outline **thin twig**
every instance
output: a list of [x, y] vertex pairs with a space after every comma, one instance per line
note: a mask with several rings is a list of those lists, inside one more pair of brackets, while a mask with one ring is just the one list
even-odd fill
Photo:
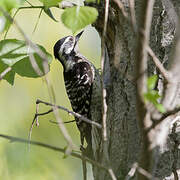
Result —
[[[72, 120], [70, 121], [63, 121], [64, 124], [68, 124], [74, 122], [76, 122], [76, 120]], [[50, 120], [48, 121], [54, 124], [58, 124], [58, 122]]]
[[179, 103], [179, 94], [180, 90], [179, 86], [180, 78], [180, 69], [179, 71], [180, 63], [179, 59], [180, 55], [180, 22], [179, 22], [177, 27], [175, 41], [174, 45], [172, 49], [172, 55], [170, 58], [171, 66], [169, 70], [173, 77], [172, 79], [173, 81], [168, 83], [165, 90], [164, 96], [162, 102], [162, 103], [166, 110], [171, 110], [175, 108]]
[[129, 17], [128, 16], [125, 10], [124, 6], [120, 0], [113, 0], [118, 6], [122, 13], [125, 18]]
[[172, 152], [173, 156], [174, 160], [173, 158], [172, 171], [174, 175], [174, 180], [178, 180], [178, 178], [179, 180], [177, 171], [178, 155], [178, 147], [179, 145], [177, 132], [176, 131], [177, 127], [177, 123], [176, 121], [173, 125], [171, 135], [170, 133], [170, 137], [174, 144], [172, 148]]
[[29, 54], [29, 59], [32, 66], [34, 70], [38, 76], [43, 76], [43, 73], [39, 67], [37, 63], [33, 54], [34, 53], [29, 53], [28, 56]]
[[107, 111], [106, 94], [106, 89], [104, 83], [104, 79], [105, 73], [104, 69], [105, 61], [105, 43], [107, 28], [108, 19], [109, 11], [109, 0], [105, 0], [105, 11], [104, 24], [103, 33], [101, 41], [102, 41], [101, 50], [102, 55], [101, 56], [101, 63], [102, 79], [101, 83], [102, 83], [102, 117], [102, 125], [103, 130], [102, 131], [103, 149], [103, 155], [105, 162], [103, 163], [107, 163], [109, 167], [108, 171], [110, 175], [113, 180], [116, 180], [116, 177], [111, 167], [110, 166], [108, 150], [108, 146], [107, 127]]
[[[35, 122], [36, 122], [36, 126], [39, 126], [38, 118], [39, 116], [43, 116], [48, 114], [54, 111], [52, 110], [54, 109], [51, 109], [47, 111], [42, 113], [38, 113], [39, 109], [39, 104], [36, 104], [36, 113], [35, 114], [32, 122], [31, 125], [29, 132], [29, 140], [31, 140], [32, 130]], [[74, 122], [77, 120], [73, 120], [71, 121], [67, 121], [63, 122], [64, 124]], [[58, 122], [50, 120], [51, 123], [58, 124]]]
[[[151, 144], [150, 135], [144, 131], [149, 127], [149, 113], [144, 99], [144, 95], [147, 91], [147, 75], [148, 74], [144, 73], [147, 69], [147, 63], [148, 59], [146, 47], [148, 46], [149, 42], [150, 31], [151, 25], [153, 8], [154, 4], [154, 0], [150, 0], [152, 1], [142, 1], [141, 6], [139, 20], [139, 27], [137, 37], [136, 61], [136, 77], [140, 77], [137, 82], [137, 90], [136, 96], [137, 110], [137, 116], [140, 129], [140, 130], [142, 134], [142, 143], [143, 143], [141, 156], [139, 159], [139, 164], [143, 169], [150, 170], [151, 166], [152, 150], [150, 147]], [[138, 179], [145, 179], [144, 175], [138, 171]], [[141, 76], [139, 75], [144, 74]]]
[[[87, 170], [86, 161], [84, 160], [82, 160], [82, 164], [83, 174], [83, 180], [87, 180]], [[83, 150], [82, 152], [82, 158], [84, 155]]]
[[111, 167], [110, 169], [109, 167], [108, 171], [112, 179], [112, 180], [116, 180], [117, 179]]
[[136, 161], [132, 166], [132, 167], [128, 173], [125, 179], [125, 180], [129, 180], [135, 175], [138, 165], [138, 164]]
[[35, 26], [33, 30], [32, 34], [36, 31], [39, 21], [43, 11], [43, 9], [40, 9], [40, 10], [37, 21], [36, 22]]
[[137, 171], [142, 174], [148, 179], [158, 180], [158, 179], [154, 177], [148, 172], [144, 169], [140, 167], [139, 166], [137, 162], [135, 162], [132, 166], [132, 167], [128, 173], [128, 174], [125, 179], [125, 180], [129, 180], [132, 179], [132, 178], [135, 174]]
[[[11, 25], [9, 25], [5, 33], [4, 38], [5, 40], [10, 29]], [[17, 14], [19, 10], [20, 9], [17, 9], [12, 18], [14, 21], [16, 14], [17, 16]]]
[[149, 172], [142, 168], [138, 166], [137, 169], [137, 171], [148, 179], [153, 180], [158, 180], [158, 178], [153, 177]]
[[[0, 7], [0, 10], [7, 19], [12, 23], [14, 23], [14, 24], [20, 33], [24, 38], [27, 44], [28, 45], [33, 49], [35, 50], [37, 54], [41, 57], [43, 61], [42, 62], [44, 72], [46, 75], [49, 71], [48, 59], [47, 58], [45, 53], [35, 44], [30, 40], [21, 28], [16, 21], [12, 19], [12, 18], [4, 9]], [[72, 146], [73, 147], [76, 147], [74, 146], [76, 145], [72, 144], [72, 140], [67, 131], [64, 125], [65, 124], [59, 124], [61, 130], [63, 130], [63, 133], [62, 133], [65, 139], [66, 139], [69, 146], [67, 149], [70, 150]], [[49, 80], [47, 76], [45, 76], [45, 81], [48, 88], [48, 91], [51, 102], [55, 104], [55, 95], [53, 87]], [[55, 106], [53, 106], [52, 105], [54, 114], [57, 119], [57, 121], [61, 121], [59, 116], [58, 114]], [[64, 134], [65, 133], [67, 134]]]
[[[54, 146], [40, 142], [36, 141], [30, 141], [26, 139], [10, 136], [2, 134], [0, 134], [0, 137], [7, 139], [8, 139], [12, 142], [18, 142], [27, 144], [30, 143], [30, 144], [39, 146], [50, 149], [56, 151], [63, 153], [64, 153], [67, 151], [63, 148], [59, 148], [61, 147]], [[90, 163], [91, 164], [107, 171], [108, 171], [108, 168], [103, 166], [99, 163], [93, 160], [74, 152], [70, 152], [72, 153], [68, 155], [70, 155], [77, 158], [85, 161]]]
[[66, 154], [70, 154], [73, 149], [78, 149], [77, 147], [73, 142], [68, 132], [63, 123], [63, 122], [58, 113], [58, 108], [57, 106], [53, 106], [53, 111], [57, 121], [60, 129], [65, 139], [68, 143], [67, 149], [66, 150]]
[[103, 105], [102, 110], [103, 108], [102, 115], [103, 131], [103, 141], [107, 141], [107, 137], [106, 120], [107, 112], [106, 95], [106, 90], [104, 84], [104, 76], [105, 72], [104, 72], [105, 56], [105, 42], [107, 27], [108, 18], [109, 10], [109, 0], [106, 0], [105, 3], [105, 13], [104, 26], [102, 38], [102, 45], [101, 47], [102, 51], [101, 60], [101, 64], [102, 80], [102, 99], [103, 97], [102, 103], [103, 101], [102, 107]]
[[[34, 116], [33, 120], [30, 127], [28, 136], [28, 140], [31, 141], [32, 134], [32, 130], [34, 125], [35, 120], [36, 122], [36, 126], [39, 126], [38, 118], [39, 114], [38, 116], [39, 108], [39, 104], [36, 104], [36, 112]], [[30, 150], [30, 142], [29, 144], [29, 152]], [[46, 112], [47, 115], [49, 112]], [[43, 113], [43, 115], [44, 115], [44, 114]]]
[[176, 107], [178, 108], [175, 108], [172, 110], [166, 112], [162, 114], [161, 115], [159, 119], [153, 119], [153, 117], [151, 117], [151, 118], [153, 122], [152, 126], [151, 127], [147, 129], [147, 132], [151, 130], [152, 129], [153, 129], [163, 121], [167, 118], [171, 118], [171, 116], [175, 116], [177, 112], [178, 113], [180, 111], [180, 107]]
[[31, 140], [32, 131], [34, 123], [36, 120], [36, 125], [39, 126], [38, 119], [39, 116], [42, 116], [50, 113], [53, 112], [55, 113], [55, 116], [58, 123], [59, 127], [60, 128], [62, 132], [64, 137], [69, 144], [67, 145], [69, 145], [67, 149], [66, 148], [66, 153], [69, 154], [72, 150], [73, 149], [77, 149], [77, 148], [72, 141], [67, 131], [66, 132], [66, 128], [64, 128], [64, 125], [62, 126], [63, 123], [61, 119], [58, 115], [57, 113], [59, 112], [54, 112], [54, 109], [53, 108], [46, 112], [42, 113], [38, 113], [39, 109], [39, 103], [36, 103], [36, 112], [31, 125], [29, 133], [29, 140]]
[[44, 6], [23, 6], [18, 8], [19, 10], [22, 9], [44, 9], [46, 7]]
[[30, 5], [33, 6], [28, 0], [24, 0]]
[[36, 101], [37, 104], [41, 103], [47, 105], [48, 106], [52, 106], [50, 107], [56, 106], [57, 108], [67, 112], [70, 114], [71, 114], [76, 117], [84, 121], [85, 122], [89, 123], [96, 126], [96, 127], [101, 129], [102, 127], [99, 123], [92, 121], [85, 117], [79, 114], [69, 110], [69, 109], [66, 108], [62, 106], [58, 105], [57, 105], [50, 103], [37, 99], [37, 103]]
[[7, 67], [0, 75], [0, 82], [6, 74], [12, 70], [12, 68], [11, 67]]
[[152, 58], [152, 59], [156, 66], [159, 70], [162, 75], [166, 80], [168, 82], [172, 82], [172, 78], [171, 73], [166, 70], [163, 66], [162, 64], [153, 51], [148, 45], [147, 48], [146, 46], [147, 51]]
[[133, 28], [134, 32], [138, 31], [137, 30], [136, 18], [135, 11], [135, 4], [134, 0], [129, 0], [130, 12], [131, 17], [131, 21]]

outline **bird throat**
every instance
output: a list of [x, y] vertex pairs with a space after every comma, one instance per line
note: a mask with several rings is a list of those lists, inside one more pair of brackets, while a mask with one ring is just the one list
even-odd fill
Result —
[[66, 60], [64, 64], [65, 72], [66, 72], [72, 69], [75, 63], [75, 62], [70, 59], [71, 60]]

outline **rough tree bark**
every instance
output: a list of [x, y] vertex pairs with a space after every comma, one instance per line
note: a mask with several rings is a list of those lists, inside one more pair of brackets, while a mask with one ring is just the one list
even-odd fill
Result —
[[[129, 20], [130, 16], [129, 0], [123, 0], [119, 1], [123, 4], [124, 10], [128, 13], [128, 18], [124, 16], [122, 9], [119, 8], [116, 0], [110, 2], [109, 15], [106, 39], [105, 44], [107, 48], [106, 57], [106, 62], [109, 61], [110, 73], [110, 79], [107, 88], [107, 103], [108, 107], [107, 118], [108, 142], [108, 149], [110, 164], [115, 174], [118, 180], [128, 178], [128, 173], [135, 162], [138, 162], [141, 155], [142, 140], [136, 116], [136, 84], [137, 80], [135, 77], [135, 53], [137, 42], [136, 34], [133, 30]], [[163, 63], [165, 67], [168, 67], [172, 45], [176, 29], [176, 25], [178, 20], [177, 15], [180, 5], [180, 1], [172, 0], [164, 0], [160, 1], [156, 1], [153, 10], [153, 15], [150, 39], [150, 45], [157, 56]], [[178, 160], [178, 150], [174, 148], [180, 142], [180, 138], [178, 141], [178, 130], [176, 127], [173, 131], [172, 128], [168, 131], [174, 135], [169, 135], [168, 141], [160, 147], [154, 147], [153, 152], [153, 157], [155, 162], [150, 173], [159, 179], [176, 179], [172, 176], [173, 168], [179, 169], [180, 165], [180, 157]], [[99, 16], [95, 26], [101, 37], [103, 31], [104, 11], [104, 4], [98, 8], [99, 12]], [[93, 167], [94, 180], [109, 180], [111, 178], [108, 172], [102, 171], [95, 167]], [[148, 62], [148, 75], [155, 73], [159, 74], [159, 72], [149, 57]], [[95, 159], [99, 162], [103, 162], [103, 158], [100, 153], [103, 152], [102, 145], [96, 147], [96, 155]], [[136, 0], [135, 3], [137, 22], [141, 12], [141, 6], [142, 0]], [[163, 90], [163, 81], [161, 77], [158, 83], [158, 89], [162, 94]], [[93, 119], [96, 120], [100, 118], [100, 114], [92, 112]], [[137, 179], [136, 175], [131, 179]], [[105, 163], [106, 167], [109, 164]], [[177, 161], [174, 163], [176, 157]], [[146, 176], [144, 179], [148, 179]]]

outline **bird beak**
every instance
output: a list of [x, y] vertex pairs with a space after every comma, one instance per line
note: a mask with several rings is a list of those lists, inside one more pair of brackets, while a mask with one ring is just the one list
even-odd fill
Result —
[[78, 42], [80, 38], [84, 31], [85, 30], [82, 31], [78, 34], [75, 36], [75, 41]]

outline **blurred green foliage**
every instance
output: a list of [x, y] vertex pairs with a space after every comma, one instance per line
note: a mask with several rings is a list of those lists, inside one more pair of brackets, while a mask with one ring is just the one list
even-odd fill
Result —
[[146, 101], [152, 103], [159, 112], [163, 113], [167, 112], [166, 111], [162, 104], [159, 103], [159, 99], [162, 97], [158, 94], [160, 93], [156, 90], [155, 89], [156, 84], [157, 84], [158, 77], [157, 75], [153, 75], [149, 77], [147, 81], [147, 91], [144, 95], [145, 102]]
[[[77, 159], [70, 157], [63, 159], [63, 154], [58, 153], [47, 149], [34, 146], [31, 146], [29, 152], [28, 145], [14, 142], [10, 142], [4, 139], [0, 139], [0, 179], [9, 180], [72, 180], [82, 180], [82, 174], [81, 161]], [[37, 98], [47, 101], [50, 101], [46, 84], [42, 78], [27, 78], [16, 75], [14, 85], [12, 86], [4, 80], [0, 82], [0, 133], [1, 133], [24, 138], [28, 138], [28, 133], [35, 111], [35, 102]], [[18, 12], [16, 19], [18, 23], [32, 41], [41, 45], [52, 55], [52, 48], [55, 42], [64, 36], [71, 34], [71, 32], [64, 27], [60, 21], [60, 16], [63, 11], [59, 12], [60, 11], [54, 7], [52, 11], [55, 17], [59, 22], [57, 23], [51, 20], [44, 12], [40, 18], [36, 31], [32, 33], [39, 14], [40, 9], [25, 9]], [[63, 148], [67, 145], [57, 125], [50, 123], [49, 120], [55, 120], [53, 113], [39, 118], [40, 126], [33, 128], [32, 139], [38, 141], [58, 146]], [[80, 51], [91, 60], [99, 68], [100, 47], [100, 43], [98, 35], [92, 27], [87, 27], [80, 43]], [[55, 60], [53, 60], [48, 76], [55, 90], [57, 104], [70, 108], [70, 104], [67, 97], [65, 90], [62, 73], [62, 68], [59, 62]], [[80, 146], [79, 133], [75, 124], [71, 123], [66, 125], [67, 129], [76, 145]], [[23, 38], [15, 28], [11, 27], [6, 38], [18, 39], [23, 40]], [[65, 121], [74, 119], [64, 111], [59, 111], [60, 117]], [[40, 105], [40, 113], [49, 109], [43, 105]], [[37, 0], [31, 0], [30, 2], [34, 5], [39, 5]], [[93, 179], [93, 178], [89, 167], [89, 180]], [[3, 33], [0, 38], [1, 41], [4, 35]]]

